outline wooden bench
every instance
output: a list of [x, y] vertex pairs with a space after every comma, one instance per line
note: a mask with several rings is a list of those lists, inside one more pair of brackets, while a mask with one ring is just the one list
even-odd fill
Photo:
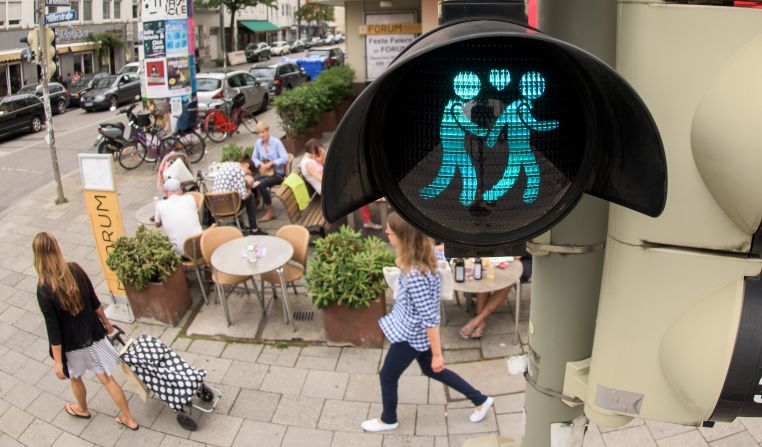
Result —
[[315, 232], [324, 236], [326, 233], [326, 220], [322, 212], [322, 207], [320, 195], [313, 193], [312, 198], [308, 206], [302, 211], [300, 211], [293, 191], [288, 187], [284, 185], [280, 185], [277, 189], [273, 188], [274, 196], [280, 200], [287, 212], [290, 223], [304, 226], [311, 232]]

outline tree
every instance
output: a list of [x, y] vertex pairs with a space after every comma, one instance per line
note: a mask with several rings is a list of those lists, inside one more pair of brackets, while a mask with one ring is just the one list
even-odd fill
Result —
[[235, 16], [238, 11], [247, 7], [254, 7], [261, 4], [270, 7], [277, 8], [277, 0], [203, 0], [194, 2], [194, 7], [213, 9], [219, 9], [221, 6], [227, 8], [230, 12], [230, 22], [232, 38], [232, 50], [238, 50], [237, 39], [237, 33]]
[[312, 3], [308, 3], [299, 8], [296, 13], [297, 20], [304, 20], [308, 22], [315, 22], [318, 26], [322, 28], [324, 23], [330, 21], [334, 21], [335, 19], [333, 6], [324, 5], [320, 5]]
[[113, 50], [124, 48], [126, 45], [124, 41], [116, 34], [110, 31], [104, 32], [93, 32], [88, 35], [88, 40], [99, 43], [97, 51], [98, 56], [102, 60], [104, 56], [108, 56], [112, 71], [115, 70], [112, 54]]

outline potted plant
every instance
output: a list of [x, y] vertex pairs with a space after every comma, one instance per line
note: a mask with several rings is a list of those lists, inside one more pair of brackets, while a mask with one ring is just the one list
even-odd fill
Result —
[[363, 237], [361, 233], [347, 226], [343, 226], [340, 230], [316, 241], [314, 256], [309, 260], [306, 278], [309, 296], [315, 307], [323, 311], [325, 333], [328, 341], [336, 343], [349, 343], [356, 346], [371, 347], [382, 347], [384, 337], [377, 321], [386, 311], [385, 296], [386, 286], [382, 269], [386, 266], [393, 265], [395, 257], [382, 240], [376, 237]]
[[191, 305], [191, 298], [186, 278], [180, 267], [180, 260], [167, 236], [157, 231], [150, 231], [140, 224], [135, 237], [122, 237], [117, 240], [106, 261], [107, 265], [116, 275], [124, 286], [132, 311], [136, 318], [152, 319], [173, 326], [177, 325]]

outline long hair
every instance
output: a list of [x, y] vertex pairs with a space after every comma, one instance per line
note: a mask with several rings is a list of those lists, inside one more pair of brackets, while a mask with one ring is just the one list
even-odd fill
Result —
[[304, 150], [305, 152], [315, 156], [320, 156], [320, 149], [323, 145], [316, 139], [313, 138], [308, 140], [305, 144]]
[[400, 258], [402, 271], [408, 272], [411, 267], [416, 267], [422, 272], [436, 272], [436, 258], [434, 254], [431, 239], [418, 231], [406, 222], [396, 213], [391, 213], [388, 217], [387, 222], [390, 228], [399, 240], [397, 247], [397, 253]]
[[40, 232], [33, 239], [34, 266], [38, 274], [38, 284], [48, 286], [57, 297], [60, 305], [63, 310], [73, 315], [77, 315], [83, 308], [78, 286], [69, 266], [66, 262], [54, 237], [48, 233]]

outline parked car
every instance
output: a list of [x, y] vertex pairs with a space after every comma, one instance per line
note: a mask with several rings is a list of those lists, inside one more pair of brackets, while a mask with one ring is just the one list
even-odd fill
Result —
[[324, 40], [319, 37], [314, 37], [309, 41], [311, 42], [311, 46], [310, 48], [324, 44]]
[[138, 62], [133, 62], [125, 65], [119, 70], [117, 74], [131, 73], [135, 73], [136, 74], [139, 72], [141, 64]]
[[327, 58], [327, 68], [338, 65], [343, 65], [345, 61], [345, 57], [343, 51], [339, 48], [312, 48], [307, 52], [306, 56], [322, 56]]
[[280, 56], [282, 55], [286, 55], [290, 53], [290, 48], [289, 44], [285, 41], [275, 41], [270, 48], [271, 54]]
[[15, 133], [28, 131], [37, 132], [41, 130], [43, 126], [45, 113], [42, 101], [36, 96], [32, 94], [15, 94], [17, 95], [7, 96], [0, 101], [0, 137], [4, 138]]
[[310, 80], [309, 75], [299, 66], [291, 62], [281, 62], [274, 64], [259, 64], [251, 67], [249, 72], [267, 87], [273, 95], [279, 95], [282, 91], [292, 89]]
[[[253, 112], [261, 112], [266, 110], [269, 103], [268, 87], [253, 76], [247, 72], [238, 70], [227, 73], [227, 78], [225, 83], [224, 98], [232, 98], [239, 93], [243, 93], [245, 98], [244, 108]], [[223, 81], [226, 76], [222, 73], [200, 73], [197, 77], [197, 94], [200, 109], [204, 110], [209, 108], [210, 103], [223, 99]]]
[[129, 103], [134, 101], [141, 96], [139, 75], [132, 73], [126, 73], [119, 75], [109, 75], [101, 78], [95, 81], [93, 88], [80, 97], [81, 106], [87, 113], [97, 109], [107, 109], [111, 107], [116, 107], [120, 104], [125, 102]]
[[[50, 97], [50, 102], [53, 114], [61, 114], [65, 112], [70, 102], [69, 94], [62, 84], [54, 82], [47, 83]], [[17, 93], [20, 94], [34, 95], [41, 99], [42, 99], [43, 95], [42, 85], [38, 84], [30, 84], [19, 89]]]
[[341, 43], [345, 41], [345, 37], [343, 34], [339, 33], [338, 33], [334, 35], [335, 41], [334, 39], [335, 43]]
[[291, 53], [295, 53], [304, 51], [306, 48], [305, 43], [301, 40], [296, 40], [289, 43], [289, 48], [290, 46]]
[[108, 73], [97, 73], [95, 74], [88, 74], [82, 75], [80, 79], [73, 85], [68, 88], [68, 90], [70, 101], [70, 105], [79, 107], [81, 104], [80, 98], [88, 91], [92, 89], [96, 80], [109, 75]]
[[257, 61], [261, 61], [268, 60], [271, 56], [271, 48], [267, 43], [261, 42], [259, 43], [251, 43], [245, 47], [245, 52], [246, 58], [248, 62]]
[[336, 43], [335, 42], [335, 38], [333, 34], [328, 34], [323, 38], [323, 42], [328, 45]]

